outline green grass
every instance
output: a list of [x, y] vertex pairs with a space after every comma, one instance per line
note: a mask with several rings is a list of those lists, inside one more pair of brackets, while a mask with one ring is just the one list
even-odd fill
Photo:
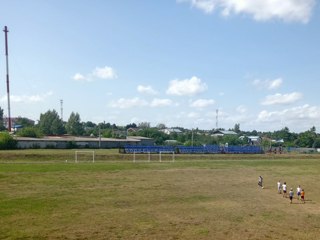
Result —
[[[73, 150], [66, 151], [38, 150], [0, 152], [0, 239], [318, 239], [320, 232], [320, 187], [318, 183], [320, 172], [320, 155], [285, 155], [273, 157], [265, 155], [232, 155], [176, 156], [176, 163], [131, 163], [132, 157], [125, 157], [114, 151], [98, 150], [97, 163], [74, 163]], [[306, 191], [306, 203], [302, 204], [296, 198], [292, 204], [276, 192], [276, 184], [279, 179], [288, 183], [288, 187], [296, 188], [299, 183]], [[258, 175], [263, 175], [265, 182], [265, 189], [257, 188]], [[69, 153], [71, 161], [65, 162], [65, 158]], [[103, 153], [114, 158], [103, 158]]]

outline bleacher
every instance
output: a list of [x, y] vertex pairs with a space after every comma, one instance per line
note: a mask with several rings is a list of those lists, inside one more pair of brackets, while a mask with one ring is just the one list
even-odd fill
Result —
[[125, 153], [152, 153], [169, 152], [174, 152], [175, 150], [176, 149], [172, 146], [138, 146], [126, 145], [124, 148]]
[[136, 146], [128, 145], [124, 147], [124, 153], [152, 153], [169, 152], [173, 152], [183, 154], [217, 154], [221, 153], [238, 154], [258, 154], [262, 153], [262, 148], [259, 146], [231, 146], [233, 145], [225, 146], [214, 145], [196, 146], [176, 146], [178, 147], [170, 146]]

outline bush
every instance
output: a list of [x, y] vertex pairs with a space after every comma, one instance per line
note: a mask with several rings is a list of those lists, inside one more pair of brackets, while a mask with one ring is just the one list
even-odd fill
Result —
[[37, 128], [33, 127], [25, 127], [27, 128], [23, 128], [17, 132], [17, 135], [23, 137], [27, 137], [38, 138], [42, 137], [41, 131]]
[[14, 139], [13, 138], [9, 133], [5, 132], [1, 132], [0, 135], [0, 150], [7, 150], [16, 149], [17, 147], [17, 141]]

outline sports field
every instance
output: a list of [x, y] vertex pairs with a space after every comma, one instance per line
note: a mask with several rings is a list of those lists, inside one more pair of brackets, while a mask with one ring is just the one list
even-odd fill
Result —
[[[100, 150], [96, 152], [96, 162], [84, 161], [74, 164], [74, 150], [20, 150], [20, 151], [0, 151], [0, 239], [320, 239], [320, 155], [177, 155], [174, 162], [132, 162], [132, 155], [123, 155], [113, 151]], [[286, 181], [289, 188], [295, 188], [300, 184], [306, 193], [305, 205], [295, 198], [292, 205], [288, 199], [277, 193], [277, 180]], [[263, 175], [265, 188], [257, 187], [258, 175]]]

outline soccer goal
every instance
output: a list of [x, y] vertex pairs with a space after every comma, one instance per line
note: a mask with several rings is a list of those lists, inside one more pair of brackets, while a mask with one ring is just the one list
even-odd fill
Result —
[[90, 162], [94, 163], [95, 161], [95, 151], [82, 150], [78, 150], [76, 151], [75, 152], [75, 163], [82, 162]]
[[174, 162], [175, 160], [175, 155], [174, 151], [161, 151], [158, 153], [150, 153], [152, 152], [139, 153], [133, 152], [133, 162]]
[[173, 151], [160, 151], [159, 154], [159, 162], [175, 162], [175, 152]]
[[150, 162], [151, 160], [151, 154], [150, 152], [144, 153], [136, 153], [134, 150], [133, 155], [133, 162]]

